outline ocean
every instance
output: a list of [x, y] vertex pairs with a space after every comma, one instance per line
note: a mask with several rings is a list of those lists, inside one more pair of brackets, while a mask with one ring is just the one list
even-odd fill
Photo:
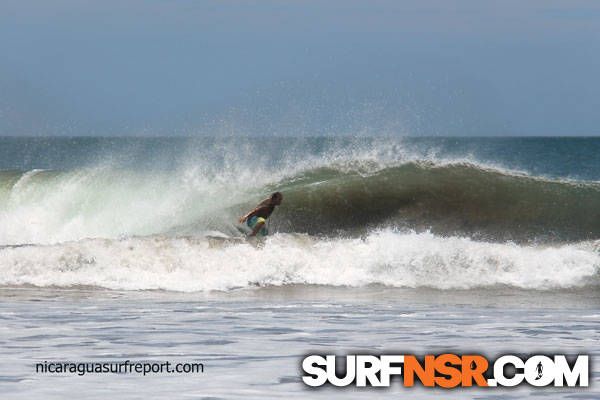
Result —
[[[0, 389], [3, 399], [31, 398], [62, 399], [66, 397], [143, 399], [150, 397], [216, 399], [315, 398], [447, 398], [490, 399], [527, 397], [595, 399], [600, 397], [600, 370], [595, 361], [600, 353], [600, 137], [398, 137], [394, 138], [308, 137], [209, 138], [3, 137], [0, 141]], [[301, 361], [307, 354], [481, 354], [491, 358], [506, 354], [588, 354], [591, 359], [589, 388], [546, 387], [435, 389], [394, 385], [387, 389], [308, 387], [302, 381]], [[125, 362], [197, 362], [205, 367], [201, 374], [56, 374], [36, 372], [36, 364], [47, 362]], [[283, 192], [283, 202], [270, 217], [268, 238], [248, 241], [242, 239], [250, 230], [236, 221], [274, 191]]]

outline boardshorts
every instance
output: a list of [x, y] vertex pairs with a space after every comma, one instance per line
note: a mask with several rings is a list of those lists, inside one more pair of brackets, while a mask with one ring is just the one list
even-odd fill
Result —
[[266, 225], [266, 219], [261, 217], [253, 216], [252, 216], [247, 219], [247, 223], [248, 227], [253, 230], [256, 225], [260, 222], [264, 222], [263, 228], [256, 234], [257, 238], [259, 236], [264, 236], [268, 235], [268, 231]]

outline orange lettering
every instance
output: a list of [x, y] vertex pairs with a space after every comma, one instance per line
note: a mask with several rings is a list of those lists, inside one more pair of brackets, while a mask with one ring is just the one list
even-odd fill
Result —
[[425, 356], [424, 369], [414, 355], [405, 355], [404, 360], [404, 386], [409, 387], [414, 386], [414, 375], [416, 374], [424, 386], [434, 386], [434, 379], [435, 375], [434, 364], [434, 356], [430, 355]]
[[483, 356], [477, 355], [463, 355], [462, 360], [462, 386], [472, 386], [472, 380], [475, 380], [475, 383], [479, 386], [488, 386], [487, 382], [483, 375], [487, 371], [488, 367], [488, 362]]
[[461, 365], [461, 359], [457, 355], [451, 354], [442, 354], [435, 359], [435, 368], [439, 373], [450, 376], [448, 377], [435, 377], [435, 382], [440, 386], [446, 388], [451, 388], [455, 387], [460, 384], [461, 380], [461, 372], [459, 368], [453, 367], [449, 365]]

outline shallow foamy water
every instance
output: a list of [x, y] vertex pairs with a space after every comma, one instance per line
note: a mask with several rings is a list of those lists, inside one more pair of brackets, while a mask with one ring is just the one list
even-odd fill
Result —
[[[260, 288], [216, 293], [179, 293], [159, 291], [126, 292], [81, 288], [67, 289], [7, 287], [1, 290], [0, 319], [0, 390], [3, 399], [37, 398], [56, 399], [77, 396], [99, 399], [114, 396], [131, 399], [152, 397], [224, 399], [305, 398], [394, 398], [408, 394], [413, 398], [520, 398], [530, 395], [552, 398], [597, 398], [600, 394], [600, 372], [595, 362], [600, 353], [600, 296], [593, 290], [531, 291], [512, 289], [467, 290], [399, 289], [376, 286], [361, 288], [339, 288], [304, 285]], [[387, 353], [436, 354], [448, 351], [458, 353], [479, 353], [491, 358], [508, 353], [528, 354], [541, 353], [589, 354], [591, 358], [590, 388], [577, 389], [555, 388], [536, 389], [526, 385], [513, 389], [470, 389], [446, 390], [402, 387], [397, 383], [387, 390], [345, 388], [310, 389], [301, 382], [300, 362], [306, 354], [380, 354]], [[158, 374], [146, 376], [131, 374], [41, 374], [35, 372], [35, 364], [44, 361], [99, 362], [122, 362], [126, 360], [154, 362], [202, 362], [205, 368], [204, 374]]]

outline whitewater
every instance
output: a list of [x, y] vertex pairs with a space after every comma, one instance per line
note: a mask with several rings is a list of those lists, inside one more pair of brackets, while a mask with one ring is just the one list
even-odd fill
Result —
[[553, 247], [483, 243], [464, 238], [441, 238], [429, 233], [402, 233], [382, 230], [357, 239], [314, 239], [308, 236], [277, 234], [257, 247], [251, 244], [211, 244], [211, 240], [188, 238], [131, 238], [119, 240], [93, 239], [42, 246], [31, 245], [5, 248], [0, 252], [0, 263], [4, 266], [1, 284], [69, 287], [96, 286], [110, 289], [131, 290], [157, 289], [190, 292], [298, 284], [360, 287], [375, 284], [393, 287], [452, 289], [463, 289], [504, 285], [528, 289], [572, 288], [598, 285], [599, 243], [586, 243]]
[[[65, 168], [60, 146], [68, 152], [69, 144], [56, 139], [57, 155], [40, 168], [25, 169], [16, 156], [7, 154], [0, 177], [0, 260], [0, 285], [28, 285], [58, 287], [94, 286], [122, 290], [157, 289], [190, 292], [298, 284], [360, 287], [374, 284], [392, 287], [454, 289], [501, 286], [540, 290], [597, 286], [600, 263], [600, 185], [596, 179], [577, 179], [578, 169], [548, 169], [538, 176], [527, 170], [539, 170], [535, 155], [526, 154], [520, 165], [509, 168], [506, 158], [483, 160], [476, 147], [461, 153], [453, 141], [365, 140], [286, 139], [265, 148], [249, 141], [240, 146], [239, 142], [213, 139], [199, 147], [197, 141], [173, 139], [151, 142], [117, 139], [71, 139], [72, 166]], [[236, 219], [274, 191], [284, 192], [285, 201], [272, 216], [269, 229], [275, 233], [259, 243], [210, 241], [210, 237], [244, 237], [248, 232]], [[482, 148], [506, 146], [506, 141], [489, 139]], [[106, 147], [88, 159], [82, 156], [100, 145]], [[548, 143], [533, 143], [547, 151]]]

